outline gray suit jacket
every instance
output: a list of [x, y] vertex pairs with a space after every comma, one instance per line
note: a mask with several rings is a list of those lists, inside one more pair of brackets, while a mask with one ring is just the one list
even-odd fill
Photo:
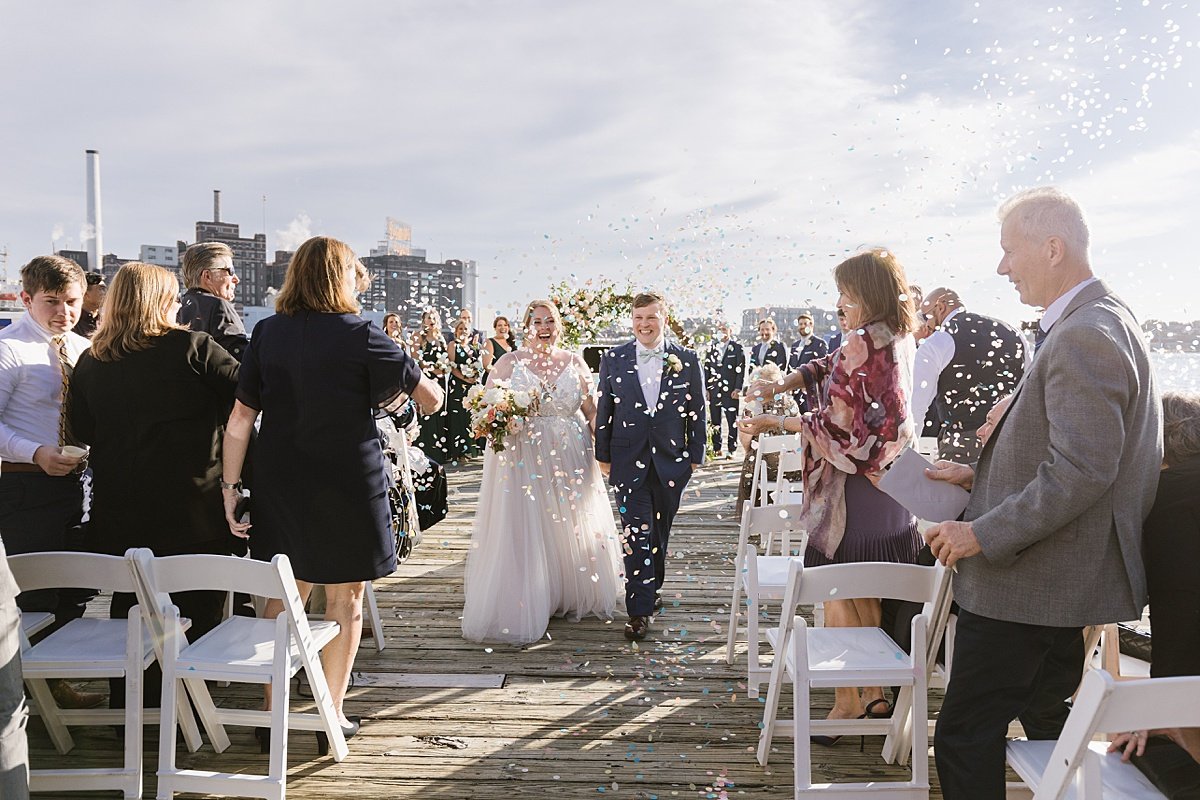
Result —
[[1029, 366], [1009, 408], [980, 455], [971, 498], [963, 519], [971, 521], [983, 553], [959, 562], [954, 582], [955, 599], [968, 611], [991, 618], [1022, 623], [1069, 627], [1137, 619], [1146, 601], [1146, 582], [1142, 556], [1142, 525], [1155, 496], [1162, 457], [1161, 403], [1141, 330], [1128, 307], [1099, 280], [1083, 289], [1070, 303]]

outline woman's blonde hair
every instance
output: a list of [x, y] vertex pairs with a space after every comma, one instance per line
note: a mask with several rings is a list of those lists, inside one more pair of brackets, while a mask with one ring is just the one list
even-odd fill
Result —
[[147, 349], [155, 338], [185, 327], [176, 323], [171, 313], [179, 293], [178, 281], [171, 272], [159, 266], [131, 261], [118, 270], [109, 286], [102, 323], [93, 338], [90, 352], [100, 362], [114, 362], [131, 353]]
[[524, 314], [523, 321], [523, 328], [528, 329], [531, 323], [534, 309], [541, 307], [548, 309], [555, 321], [561, 335], [563, 331], [563, 323], [561, 315], [556, 305], [550, 299], [534, 299], [528, 305]]
[[352, 249], [344, 243], [330, 237], [319, 236], [309, 239], [297, 249], [288, 266], [282, 287], [276, 299], [276, 312], [289, 315], [305, 312], [358, 314], [360, 310], [353, 293], [353, 287], [347, 290], [345, 274], [348, 269], [357, 272], [359, 263]]

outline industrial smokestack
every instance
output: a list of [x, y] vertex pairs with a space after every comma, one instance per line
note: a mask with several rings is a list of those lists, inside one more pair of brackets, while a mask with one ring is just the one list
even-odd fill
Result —
[[214, 197], [213, 201], [214, 205], [213, 218], [213, 222], [220, 222], [220, 190], [213, 190]]
[[87, 172], [87, 200], [86, 204], [87, 220], [87, 233], [86, 248], [88, 255], [89, 270], [102, 272], [103, 264], [102, 223], [99, 154], [97, 150], [86, 150]]

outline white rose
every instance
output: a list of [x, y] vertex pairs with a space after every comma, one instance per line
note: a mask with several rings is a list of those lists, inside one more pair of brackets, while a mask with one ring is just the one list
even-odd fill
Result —
[[526, 391], [520, 390], [515, 392], [514, 393], [513, 398], [516, 405], [523, 408], [528, 407], [532, 400], [530, 393]]
[[505, 397], [505, 392], [500, 388], [494, 387], [492, 388], [486, 389], [483, 395], [483, 402], [489, 406], [501, 403]]

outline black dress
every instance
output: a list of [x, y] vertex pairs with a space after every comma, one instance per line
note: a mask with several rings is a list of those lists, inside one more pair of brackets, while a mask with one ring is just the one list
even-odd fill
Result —
[[441, 341], [423, 343], [420, 353], [421, 368], [429, 379], [439, 384], [448, 397], [440, 410], [433, 414], [420, 416], [417, 444], [427, 457], [441, 464], [447, 463], [451, 459], [449, 417], [450, 406], [448, 373], [439, 374], [434, 370], [439, 361], [448, 361], [448, 352], [445, 342]]
[[[469, 388], [475, 384], [460, 380], [451, 372], [446, 400], [448, 423], [448, 450], [451, 457], [478, 455], [482, 448], [480, 441], [471, 435], [470, 424], [470, 411], [465, 408], [464, 401]], [[461, 372], [467, 364], [472, 368], [479, 369], [479, 349], [473, 345], [453, 342], [454, 349], [452, 359], [454, 365]], [[481, 375], [477, 372], [474, 376], [477, 382]]]
[[380, 330], [356, 315], [303, 312], [292, 315], [278, 314], [259, 322], [244, 355], [237, 392], [238, 401], [262, 412], [259, 434], [253, 445], [256, 481], [252, 498], [250, 545], [252, 557], [267, 561], [280, 552], [289, 556], [296, 578], [320, 584], [349, 583], [379, 578], [394, 572], [396, 561], [387, 494], [388, 477], [373, 412], [393, 401], [400, 392], [412, 393], [422, 376], [416, 362]]

